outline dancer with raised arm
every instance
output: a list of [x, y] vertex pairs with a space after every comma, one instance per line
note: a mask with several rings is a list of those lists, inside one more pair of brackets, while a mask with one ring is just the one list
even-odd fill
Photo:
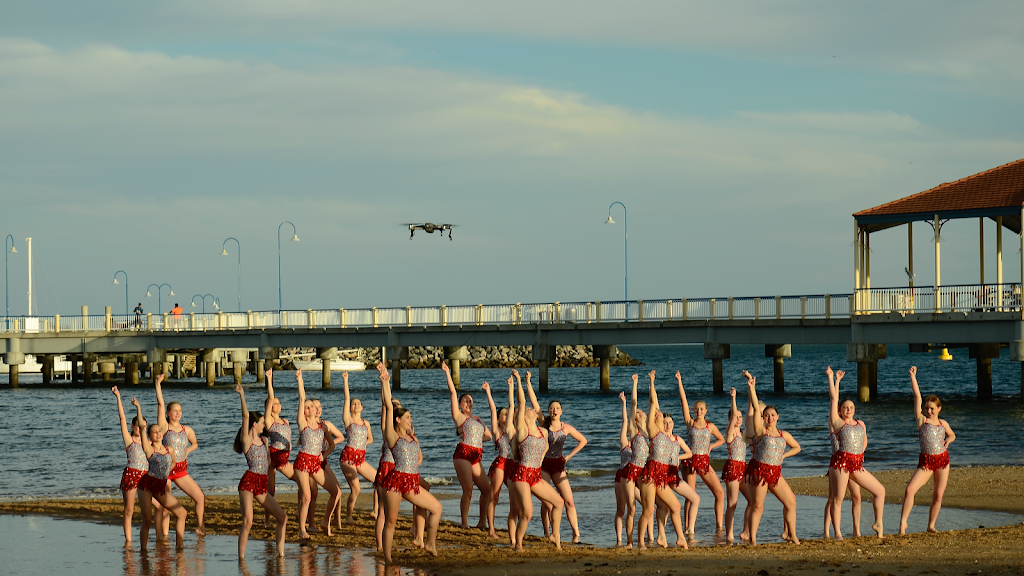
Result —
[[[666, 434], [671, 437], [674, 443], [671, 450], [668, 474], [668, 487], [685, 499], [693, 511], [689, 519], [690, 523], [695, 523], [700, 501], [700, 497], [695, 490], [680, 479], [679, 472], [679, 466], [686, 460], [692, 458], [692, 452], [682, 437], [674, 434], [674, 419], [669, 415], [663, 414]], [[664, 536], [669, 509], [665, 504], [659, 501], [656, 510], [656, 517], [659, 528], [659, 536], [658, 541], [663, 547], [668, 545]], [[694, 524], [686, 525], [687, 533], [693, 533]]]
[[[327, 484], [337, 486], [339, 491], [339, 499], [341, 495], [340, 484], [330, 465], [329, 457], [337, 445], [345, 442], [345, 438], [342, 432], [330, 421], [323, 418], [323, 410], [321, 402], [315, 398], [306, 400], [312, 403], [315, 414], [316, 423], [324, 430], [325, 436], [321, 445], [321, 467], [324, 472]], [[318, 483], [311, 477], [309, 483], [311, 495], [311, 501], [308, 508], [307, 526], [318, 526], [315, 520], [318, 495]], [[333, 516], [336, 520], [336, 525], [340, 530], [342, 526], [340, 499], [333, 509], [325, 509], [324, 523], [329, 523]], [[333, 440], [333, 444], [328, 442], [328, 437]]]
[[384, 507], [386, 519], [382, 537], [383, 550], [386, 563], [392, 563], [391, 554], [400, 501], [404, 499], [414, 505], [416, 516], [430, 515], [427, 519], [426, 540], [423, 544], [423, 549], [432, 555], [437, 557], [436, 535], [442, 510], [440, 502], [426, 490], [421, 490], [418, 471], [422, 458], [418, 440], [412, 434], [412, 415], [407, 409], [392, 407], [390, 377], [384, 366], [381, 362], [378, 366], [381, 383], [383, 405], [387, 413], [384, 439], [391, 450], [395, 460], [395, 467], [383, 482], [386, 492], [386, 503]]
[[469, 528], [469, 512], [471, 505], [474, 483], [480, 492], [478, 529], [486, 529], [488, 505], [490, 494], [490, 486], [488, 478], [481, 466], [483, 441], [492, 439], [491, 431], [472, 413], [473, 401], [471, 394], [466, 393], [459, 396], [455, 388], [448, 365], [443, 361], [441, 367], [445, 374], [450, 397], [452, 419], [461, 438], [453, 457], [453, 462], [462, 491], [460, 507], [463, 528]]
[[627, 488], [624, 480], [632, 455], [630, 437], [636, 433], [627, 408], [627, 401], [624, 392], [620, 392], [619, 398], [622, 404], [622, 421], [619, 439], [620, 448], [619, 452], [620, 462], [615, 477], [614, 489], [616, 498], [616, 511], [614, 523], [616, 538], [616, 547], [622, 547], [622, 540], [623, 524], [629, 505], [634, 499], [632, 491], [627, 492]]
[[[554, 400], [548, 404], [548, 415], [543, 424], [548, 429], [549, 447], [542, 464], [542, 476], [545, 482], [551, 482], [563, 499], [565, 512], [573, 534], [572, 543], [580, 543], [580, 535], [577, 514], [572, 492], [565, 467], [567, 462], [586, 446], [587, 438], [572, 426], [563, 422], [561, 418], [563, 411], [560, 401]], [[542, 508], [542, 527], [547, 536], [552, 510], [545, 504]], [[567, 437], [573, 438], [578, 443], [568, 455], [563, 455], [564, 444]], [[528, 381], [531, 373], [527, 372]]]
[[[165, 511], [175, 515], [176, 548], [180, 551], [184, 546], [184, 535], [187, 511], [171, 493], [169, 478], [176, 462], [173, 450], [163, 444], [164, 429], [158, 424], [148, 426], [146, 435], [141, 437], [143, 449], [148, 459], [148, 470], [138, 483], [139, 500], [142, 511], [142, 526], [140, 532], [140, 543], [142, 551], [148, 548], [148, 537], [153, 515], [153, 500], [157, 501]], [[165, 537], [161, 526], [156, 525], [158, 541]]]
[[325, 430], [317, 422], [316, 409], [312, 402], [306, 399], [301, 370], [296, 370], [296, 375], [298, 394], [297, 424], [300, 430], [300, 448], [294, 464], [295, 475], [299, 493], [298, 526], [301, 539], [310, 538], [306, 529], [306, 518], [308, 514], [308, 508], [312, 500], [309, 483], [311, 478], [328, 490], [330, 496], [324, 521], [320, 526], [326, 536], [331, 536], [330, 525], [330, 513], [340, 501], [340, 490], [336, 483], [328, 483], [326, 475], [322, 468], [322, 454], [325, 437], [330, 449], [334, 447], [333, 435], [325, 435]]
[[259, 412], [248, 412], [244, 393], [241, 384], [237, 384], [235, 390], [239, 394], [242, 414], [242, 424], [235, 437], [233, 448], [235, 452], [244, 454], [248, 468], [239, 483], [238, 490], [243, 519], [238, 540], [238, 554], [240, 559], [244, 559], [246, 547], [253, 520], [253, 500], [258, 501], [268, 513], [274, 516], [277, 522], [276, 532], [277, 556], [284, 557], [284, 547], [287, 519], [285, 512], [272, 496], [268, 494], [268, 475], [270, 463], [268, 450], [263, 438], [265, 419]]
[[[375, 533], [377, 552], [383, 551], [383, 530], [386, 518], [384, 508], [386, 501], [386, 489], [384, 483], [388, 475], [394, 468], [395, 464], [393, 456], [387, 442], [383, 440], [381, 450], [381, 455], [378, 462], [377, 472], [373, 481], [374, 490], [377, 498], [380, 503], [380, 507], [375, 518]], [[382, 402], [381, 409], [381, 415], [380, 428], [382, 437], [386, 428], [387, 411]], [[402, 406], [396, 399], [392, 399], [393, 410]]]
[[[504, 482], [512, 456], [512, 451], [510, 441], [510, 435], [506, 432], [506, 428], [510, 421], [511, 410], [505, 406], [498, 410], [493, 399], [489, 384], [485, 381], [482, 387], [486, 394], [491, 415], [491, 428], [492, 436], [495, 440], [495, 447], [497, 454], [489, 468], [488, 474], [491, 489], [487, 516], [489, 528], [489, 537], [498, 538], [495, 522], [495, 509], [500, 497], [501, 488]], [[514, 376], [510, 375], [507, 382], [511, 388]], [[510, 510], [514, 510], [516, 506], [510, 503]], [[513, 492], [509, 490], [510, 498]]]
[[[357, 499], [361, 491], [360, 476], [372, 483], [378, 471], [365, 461], [366, 449], [373, 441], [370, 423], [361, 417], [363, 406], [358, 398], [350, 398], [348, 371], [342, 373], [344, 383], [345, 403], [343, 414], [343, 419], [345, 427], [346, 444], [340, 456], [340, 465], [350, 488], [350, 494], [347, 503], [347, 513], [346, 522], [354, 524], [353, 514]], [[373, 516], [377, 516], [378, 506], [376, 494], [374, 494]]]
[[918, 465], [906, 488], [902, 508], [900, 534], [906, 534], [907, 522], [913, 506], [916, 493], [934, 475], [932, 503], [930, 505], [927, 532], [937, 532], [935, 525], [941, 506], [943, 496], [948, 480], [950, 465], [948, 447], [957, 438], [947, 422], [939, 418], [942, 407], [941, 401], [936, 395], [929, 395], [922, 400], [916, 376], [918, 367], [912, 366], [909, 371], [914, 399], [914, 411], [919, 433], [920, 452]]
[[[194, 501], [197, 520], [196, 535], [205, 536], [205, 494], [188, 472], [187, 455], [199, 448], [195, 433], [192, 428], [181, 424], [182, 408], [179, 402], [172, 402], [165, 407], [161, 386], [165, 375], [159, 374], [155, 381], [155, 388], [158, 404], [158, 423], [163, 433], [162, 443], [174, 453], [175, 465], [169, 477], [180, 489]], [[166, 536], [169, 526], [169, 516], [164, 516], [163, 532]]]
[[[640, 500], [640, 494], [638, 483], [642, 475], [650, 454], [650, 443], [646, 433], [646, 413], [637, 409], [637, 396], [638, 374], [632, 374], [632, 381], [630, 427], [631, 441], [630, 460], [621, 476], [621, 480], [623, 492], [627, 497], [627, 507], [625, 521], [625, 527], [627, 542], [627, 548], [632, 548], [632, 537], [634, 520], [636, 509], [636, 502]], [[652, 514], [649, 529], [653, 544], [653, 516]], [[642, 531], [638, 528], [638, 534]]]
[[[664, 418], [659, 406], [655, 385], [655, 370], [649, 373], [649, 390], [650, 402], [646, 425], [648, 435], [651, 439], [650, 455], [645, 466], [639, 482], [643, 512], [640, 519], [639, 549], [646, 550], [645, 534], [649, 529], [655, 514], [656, 501], [661, 501], [668, 507], [677, 536], [677, 546], [688, 548], [684, 535], [680, 514], [681, 507], [674, 493], [668, 486], [669, 479], [668, 472], [671, 461], [672, 446], [676, 442], [665, 432]], [[667, 548], [667, 538], [664, 543], [659, 540], [659, 544]]]
[[518, 381], [518, 406], [516, 410], [515, 439], [514, 449], [517, 459], [517, 466], [511, 477], [519, 508], [519, 521], [516, 527], [514, 549], [518, 552], [524, 551], [523, 542], [528, 525], [533, 513], [533, 504], [531, 495], [536, 495], [542, 502], [552, 505], [552, 534], [556, 548], [561, 551], [560, 536], [561, 513], [564, 502], [556, 490], [542, 480], [541, 464], [548, 447], [548, 439], [546, 431], [538, 427], [537, 422], [540, 415], [533, 393], [528, 371], [527, 387], [531, 388], [531, 404], [528, 408], [522, 383]]
[[[675, 375], [684, 418], [687, 428], [687, 439], [694, 456], [680, 467], [681, 475], [691, 488], [696, 488], [696, 479], [698, 475], [715, 497], [715, 513], [717, 532], [723, 531], [723, 519], [725, 504], [725, 492], [715, 472], [711, 467], [710, 458], [710, 451], [725, 443], [725, 439], [716, 426], [706, 420], [707, 406], [703, 400], [695, 402], [692, 416], [683, 385], [680, 372], [676, 371]], [[687, 526], [691, 528], [694, 524], [690, 517], [690, 504], [688, 500], [685, 509]], [[689, 535], [693, 535], [692, 530]]]
[[122, 474], [120, 485], [124, 504], [123, 513], [123, 525], [125, 537], [125, 545], [130, 547], [132, 540], [132, 520], [136, 495], [138, 490], [139, 482], [148, 470], [148, 463], [145, 451], [142, 445], [142, 436], [146, 426], [138, 400], [133, 397], [131, 403], [136, 407], [136, 415], [133, 419], [129, 430], [119, 390], [115, 385], [111, 390], [116, 397], [121, 431], [127, 458], [127, 464]]
[[749, 501], [748, 488], [743, 479], [746, 466], [746, 451], [747, 445], [742, 428], [745, 415], [737, 408], [735, 387], [730, 389], [731, 407], [729, 413], [729, 424], [725, 435], [728, 454], [728, 458], [722, 470], [721, 478], [726, 487], [727, 499], [724, 520], [727, 541], [731, 543], [734, 539], [734, 520], [738, 502], [738, 498], [741, 491]]
[[769, 489], [783, 505], [785, 518], [784, 523], [789, 533], [783, 538], [795, 544], [800, 544], [795, 528], [796, 524], [796, 501], [795, 496], [781, 475], [781, 464], [785, 458], [798, 454], [801, 450], [800, 446], [789, 433], [777, 429], [778, 411], [774, 406], [767, 406], [761, 411], [756, 394], [756, 379], [744, 370], [742, 375], [747, 378], [748, 388], [748, 428], [752, 431], [754, 439], [752, 458], [747, 466], [744, 479], [749, 485], [751, 500], [747, 503], [751, 511], [750, 517], [749, 536], [751, 545], [756, 545], [757, 533], [763, 511], [764, 500]]
[[[273, 497], [276, 493], [276, 472], [280, 471], [287, 479], [294, 480], [294, 472], [290, 459], [292, 433], [289, 421], [280, 416], [282, 406], [279, 398], [275, 396], [272, 382], [273, 378], [273, 370], [265, 371], [267, 397], [265, 401], [265, 410], [264, 414], [269, 448], [270, 469], [268, 473], [268, 494]], [[269, 510], [265, 510], [264, 527], [268, 529], [271, 515]]]
[[859, 485], [867, 489], [872, 494], [875, 519], [872, 528], [879, 538], [883, 538], [883, 520], [885, 496], [885, 487], [863, 468], [864, 453], [868, 442], [865, 422], [854, 419], [855, 405], [852, 400], [839, 401], [839, 383], [845, 373], [841, 370], [834, 376], [830, 365], [826, 371], [829, 380], [830, 398], [830, 429], [839, 440], [839, 450], [833, 454], [829, 466], [831, 518], [837, 540], [843, 540], [841, 532], [841, 506], [847, 490], [847, 484], [851, 478]]

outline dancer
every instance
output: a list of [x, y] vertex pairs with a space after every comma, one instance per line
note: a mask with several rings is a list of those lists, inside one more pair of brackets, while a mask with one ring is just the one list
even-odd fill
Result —
[[796, 501], [795, 496], [781, 475], [781, 465], [783, 460], [799, 453], [802, 448], [789, 433], [777, 429], [778, 411], [774, 406], [767, 406], [761, 411], [756, 394], [756, 379], [747, 371], [742, 372], [748, 383], [748, 407], [747, 426], [754, 436], [753, 456], [746, 468], [744, 481], [749, 484], [751, 499], [747, 504], [750, 511], [749, 528], [749, 537], [751, 545], [756, 545], [757, 533], [763, 511], [764, 500], [769, 489], [783, 505], [785, 522], [789, 534], [783, 538], [795, 544], [800, 544], [795, 528], [796, 524]]
[[546, 431], [538, 427], [537, 422], [540, 415], [528, 376], [527, 383], [531, 397], [531, 406], [527, 407], [522, 382], [518, 380], [518, 405], [516, 409], [514, 431], [511, 423], [507, 423], [506, 432], [517, 440], [512, 448], [518, 462], [511, 477], [519, 509], [519, 521], [516, 527], [514, 550], [522, 553], [524, 536], [533, 513], [533, 504], [531, 495], [536, 495], [542, 502], [552, 505], [552, 529], [553, 541], [557, 549], [561, 551], [560, 536], [561, 513], [564, 503], [562, 497], [549, 484], [541, 482], [542, 476], [541, 466], [548, 447], [548, 439]]
[[378, 369], [380, 376], [383, 404], [387, 413], [384, 439], [395, 458], [395, 467], [384, 480], [386, 495], [384, 510], [386, 519], [382, 537], [383, 550], [387, 564], [392, 562], [391, 552], [400, 501], [404, 499], [414, 505], [415, 515], [420, 516], [428, 514], [426, 540], [423, 544], [423, 549], [432, 555], [437, 557], [436, 536], [443, 505], [428, 491], [421, 491], [418, 471], [422, 458], [418, 440], [412, 433], [412, 414], [404, 408], [393, 409], [391, 399], [390, 377], [383, 363], [378, 363]]
[[[548, 415], [543, 424], [548, 429], [549, 447], [542, 464], [542, 476], [545, 482], [551, 482], [563, 499], [565, 512], [573, 534], [572, 543], [577, 544], [580, 540], [577, 513], [570, 484], [565, 469], [566, 463], [587, 445], [587, 438], [572, 426], [560, 421], [563, 411], [559, 401], [553, 399], [548, 406]], [[550, 539], [549, 530], [550, 515], [552, 511], [549, 506], [543, 504], [541, 517], [544, 534]], [[578, 443], [568, 455], [563, 456], [564, 444], [567, 437], [571, 437]], [[527, 380], [529, 385], [530, 372], [527, 372]]]
[[148, 463], [141, 439], [142, 433], [147, 425], [142, 415], [141, 407], [137, 399], [133, 397], [131, 403], [135, 406], [137, 415], [133, 417], [130, 430], [128, 426], [119, 390], [115, 385], [110, 391], [116, 396], [122, 437], [125, 447], [127, 459], [127, 464], [122, 474], [120, 485], [124, 504], [123, 515], [123, 525], [125, 537], [125, 545], [130, 546], [132, 542], [132, 529], [131, 525], [139, 482], [148, 470]]
[[[372, 483], [378, 471], [365, 461], [366, 447], [374, 442], [370, 424], [360, 416], [363, 408], [360, 399], [350, 399], [348, 371], [343, 372], [345, 401], [343, 417], [347, 442], [340, 456], [340, 462], [341, 468], [350, 487], [350, 493], [347, 503], [347, 515], [346, 522], [350, 524], [354, 523], [353, 514], [357, 499], [361, 491], [359, 475]], [[376, 493], [374, 493], [373, 517], [378, 515], [378, 505]]]
[[470, 528], [468, 521], [474, 483], [480, 492], [478, 529], [486, 529], [487, 514], [490, 491], [489, 481], [481, 466], [483, 440], [492, 440], [492, 434], [480, 420], [472, 414], [473, 400], [469, 393], [458, 396], [447, 364], [442, 362], [441, 367], [445, 374], [450, 395], [452, 417], [461, 440], [452, 456], [458, 479], [463, 490], [460, 504], [462, 528]]
[[616, 537], [617, 547], [622, 547], [622, 538], [623, 524], [629, 504], [634, 501], [633, 494], [627, 491], [624, 477], [632, 456], [632, 450], [630, 442], [630, 436], [636, 433], [627, 409], [627, 401], [624, 392], [620, 392], [619, 398], [622, 404], [622, 421], [619, 440], [620, 448], [619, 452], [620, 464], [615, 476], [614, 488], [616, 499], [616, 512], [614, 522]]
[[239, 483], [238, 490], [243, 519], [238, 540], [238, 557], [244, 559], [248, 538], [253, 522], [253, 499], [259, 502], [267, 512], [275, 517], [277, 522], [276, 534], [277, 556], [284, 557], [284, 547], [287, 519], [285, 512], [272, 496], [268, 494], [269, 453], [262, 436], [265, 423], [264, 416], [257, 412], [248, 412], [243, 387], [239, 383], [235, 389], [240, 398], [242, 417], [242, 425], [235, 437], [233, 448], [235, 452], [244, 454], [248, 468]]
[[299, 398], [297, 416], [297, 424], [300, 430], [300, 448], [294, 464], [295, 477], [299, 492], [298, 526], [301, 540], [310, 538], [306, 529], [306, 518], [308, 514], [308, 508], [312, 500], [309, 482], [311, 478], [328, 490], [330, 496], [324, 521], [320, 526], [325, 535], [331, 536], [330, 525], [330, 513], [340, 501], [340, 490], [337, 484], [329, 482], [321, 466], [323, 445], [326, 437], [329, 449], [333, 449], [334, 443], [332, 435], [325, 435], [325, 429], [317, 424], [316, 409], [311, 401], [306, 400], [301, 370], [296, 370], [296, 378]]
[[[668, 472], [674, 440], [665, 432], [664, 416], [660, 410], [655, 385], [655, 370], [649, 373], [649, 390], [650, 402], [646, 425], [648, 435], [651, 439], [650, 455], [644, 468], [640, 481], [641, 500], [643, 510], [640, 520], [639, 549], [646, 550], [645, 535], [654, 517], [656, 501], [661, 501], [668, 507], [677, 536], [677, 546], [688, 548], [684, 535], [680, 514], [680, 505], [674, 493], [668, 486]], [[667, 547], [667, 538], [664, 542], [658, 541], [663, 547]]]
[[[848, 492], [851, 502], [851, 512], [853, 528], [853, 534], [857, 537], [861, 536], [860, 528], [861, 510], [861, 504], [862, 500], [860, 487], [851, 476], [849, 480], [848, 488]], [[826, 540], [831, 538], [831, 500], [827, 498], [824, 510], [824, 525], [823, 536]], [[839, 451], [840, 447], [839, 440], [835, 433], [830, 432], [829, 437], [833, 456]], [[832, 480], [829, 475], [829, 494], [832, 490]], [[830, 419], [826, 425], [831, 428]]]
[[[158, 404], [158, 423], [163, 433], [162, 440], [164, 445], [173, 451], [175, 459], [175, 465], [169, 477], [180, 489], [194, 501], [197, 520], [196, 535], [205, 536], [205, 494], [188, 472], [187, 455], [199, 448], [195, 433], [192, 428], [181, 424], [182, 410], [180, 403], [172, 402], [165, 407], [161, 386], [165, 375], [159, 374], [154, 382]], [[169, 516], [164, 517], [163, 533], [167, 535], [169, 524]]]
[[[294, 471], [289, 459], [292, 446], [291, 440], [292, 434], [290, 423], [280, 416], [282, 406], [279, 398], [275, 396], [272, 382], [273, 376], [273, 370], [267, 370], [265, 374], [267, 395], [264, 415], [269, 446], [270, 471], [268, 473], [268, 494], [274, 497], [276, 493], [276, 472], [280, 471], [287, 479], [294, 480]], [[271, 515], [269, 510], [265, 510], [264, 527], [268, 529]]]
[[[140, 532], [140, 540], [141, 550], [146, 550], [148, 546], [148, 537], [153, 515], [153, 500], [160, 504], [164, 510], [175, 515], [176, 549], [181, 550], [184, 546], [184, 535], [187, 511], [171, 493], [169, 478], [176, 462], [173, 450], [163, 444], [164, 430], [159, 424], [152, 424], [147, 430], [147, 434], [141, 437], [143, 449], [148, 459], [148, 470], [138, 483], [140, 505], [142, 509], [142, 526]], [[158, 540], [165, 536], [160, 526], [156, 526]]]
[[[394, 469], [395, 463], [389, 445], [384, 441], [381, 448], [381, 454], [377, 468], [377, 472], [373, 481], [374, 490], [381, 507], [375, 519], [375, 535], [377, 551], [383, 551], [383, 530], [386, 518], [385, 506], [386, 500], [386, 491], [385, 482], [388, 475]], [[386, 429], [387, 411], [382, 402], [380, 427], [382, 435]], [[402, 406], [396, 399], [392, 399], [393, 410]]]
[[[690, 523], [695, 523], [700, 502], [700, 498], [696, 491], [687, 484], [681, 481], [679, 474], [679, 467], [683, 461], [692, 458], [692, 452], [681, 436], [674, 435], [674, 419], [669, 415], [663, 414], [666, 434], [673, 440], [669, 460], [673, 463], [668, 466], [668, 486], [677, 494], [685, 498], [693, 511], [689, 519]], [[667, 541], [664, 536], [669, 509], [664, 503], [658, 502], [656, 509], [656, 516], [659, 528], [658, 542], [663, 546], [667, 546]], [[686, 526], [687, 533], [693, 533], [695, 527], [691, 524]]]
[[[485, 381], [482, 387], [487, 396], [491, 417], [491, 428], [492, 436], [495, 440], [495, 447], [497, 454], [489, 469], [488, 474], [491, 489], [487, 514], [489, 529], [489, 537], [498, 538], [495, 522], [495, 509], [500, 497], [501, 489], [510, 468], [509, 463], [513, 461], [509, 434], [505, 431], [511, 409], [504, 407], [498, 410], [493, 399], [489, 384]], [[515, 520], [509, 517], [509, 531], [510, 535], [514, 534]], [[513, 376], [511, 374], [507, 380], [511, 391]], [[518, 507], [510, 501], [510, 513]], [[509, 490], [510, 500], [513, 496], [515, 491]]]
[[[715, 499], [716, 531], [722, 533], [725, 502], [725, 492], [710, 463], [710, 451], [724, 444], [726, 440], [716, 426], [706, 420], [707, 406], [703, 400], [695, 402], [692, 417], [680, 373], [678, 370], [675, 375], [684, 418], [687, 428], [687, 439], [694, 456], [680, 467], [680, 473], [691, 488], [696, 488], [696, 479], [698, 475], [712, 493]], [[687, 526], [691, 527], [695, 524], [689, 519], [691, 503], [687, 501], [685, 511]], [[689, 535], [694, 535], [690, 530]]]
[[885, 496], [885, 487], [862, 467], [867, 441], [866, 427], [863, 421], [854, 419], [855, 407], [853, 401], [846, 399], [840, 405], [839, 398], [839, 383], [845, 372], [840, 370], [835, 377], [830, 366], [825, 370], [829, 380], [830, 398], [830, 428], [839, 440], [839, 450], [832, 456], [829, 468], [831, 517], [837, 540], [843, 540], [841, 532], [841, 507], [848, 483], [851, 478], [858, 484], [872, 493], [875, 521], [871, 526], [879, 538], [883, 538], [883, 520]]
[[948, 480], [950, 462], [947, 448], [957, 438], [947, 422], [939, 418], [942, 407], [941, 401], [936, 395], [928, 395], [923, 402], [916, 377], [918, 367], [912, 366], [909, 371], [915, 404], [914, 409], [918, 427], [920, 448], [918, 466], [907, 485], [904, 496], [899, 534], [905, 534], [908, 520], [917, 491], [934, 475], [933, 494], [929, 512], [927, 532], [937, 532], [935, 525], [941, 507], [942, 499]]
[[[325, 430], [325, 437], [322, 443], [321, 456], [321, 465], [328, 483], [338, 486], [340, 498], [341, 493], [340, 484], [330, 465], [329, 456], [333, 451], [334, 447], [329, 446], [326, 436], [330, 435], [334, 442], [335, 447], [345, 442], [345, 438], [342, 432], [330, 421], [322, 418], [323, 410], [321, 403], [317, 398], [311, 399], [316, 415], [316, 421]], [[307, 525], [317, 526], [315, 521], [318, 496], [318, 486], [315, 480], [310, 479], [311, 500], [307, 520]], [[325, 510], [325, 522], [329, 522], [331, 518], [335, 518], [335, 524], [340, 530], [342, 525], [340, 500], [333, 510], [329, 509]]]
[[[621, 476], [621, 481], [623, 493], [626, 498], [626, 506], [625, 527], [627, 542], [627, 548], [632, 548], [632, 538], [636, 504], [640, 499], [640, 492], [637, 486], [647, 462], [650, 452], [650, 444], [646, 434], [646, 416], [643, 411], [637, 410], [637, 396], [638, 374], [632, 374], [632, 380], [630, 428], [631, 440], [630, 460], [627, 464]], [[651, 535], [651, 539], [653, 544], [653, 514], [648, 531]], [[638, 528], [638, 534], [642, 531]]]
[[721, 480], [726, 486], [727, 499], [724, 520], [727, 541], [731, 543], [734, 539], [734, 519], [740, 492], [744, 494], [745, 498], [749, 500], [748, 488], [743, 479], [746, 466], [746, 440], [741, 428], [744, 418], [743, 413], [737, 408], [735, 388], [731, 388], [730, 392], [732, 405], [729, 411], [729, 424], [725, 435], [727, 442], [728, 458], [722, 470]]

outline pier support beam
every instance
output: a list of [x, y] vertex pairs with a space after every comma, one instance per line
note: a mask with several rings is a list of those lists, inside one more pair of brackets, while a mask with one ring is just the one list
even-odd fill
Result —
[[146, 359], [150, 366], [150, 375], [153, 383], [155, 384], [157, 376], [164, 373], [164, 369], [167, 357], [166, 350], [155, 348], [146, 352]]
[[82, 361], [83, 383], [87, 384], [91, 384], [92, 381], [94, 357], [90, 354], [82, 354]]
[[322, 361], [322, 388], [327, 389], [331, 388], [331, 360], [337, 357], [337, 348], [317, 348], [316, 351], [317, 355]]
[[723, 359], [729, 359], [731, 355], [731, 349], [729, 344], [708, 342], [704, 344], [704, 358], [712, 360], [713, 393], [718, 394], [724, 393], [724, 386]]
[[173, 355], [173, 374], [174, 378], [179, 379], [184, 378], [183, 359], [183, 354], [179, 351]]
[[992, 358], [999, 358], [999, 343], [985, 343], [983, 344], [974, 344], [969, 347], [969, 358], [976, 359], [977, 373], [977, 395], [978, 399], [992, 399]]
[[785, 393], [784, 366], [784, 359], [791, 357], [791, 344], [770, 344], [765, 346], [765, 358], [773, 358], [773, 367], [774, 391], [777, 393]]
[[199, 356], [205, 364], [205, 372], [206, 382], [208, 387], [214, 387], [216, 376], [217, 361], [220, 355], [220, 350], [216, 349], [205, 349], [200, 352]]
[[19, 373], [20, 365], [24, 364], [25, 360], [24, 354], [20, 352], [20, 342], [18, 338], [12, 338], [7, 341], [7, 350], [4, 356], [5, 363], [9, 365], [9, 383], [12, 388], [18, 388], [20, 384], [19, 379]]
[[109, 358], [103, 358], [98, 364], [99, 371], [104, 382], [108, 382], [112, 380], [116, 370], [115, 359]]
[[468, 347], [463, 346], [459, 347], [443, 347], [444, 357], [450, 361], [451, 375], [456, 390], [460, 390], [460, 361], [469, 359]]
[[237, 385], [241, 384], [243, 371], [249, 354], [244, 350], [232, 350], [230, 353], [230, 359], [232, 363], [232, 369], [234, 384]]
[[863, 402], [869, 402], [877, 398], [877, 361], [886, 358], [886, 346], [881, 344], [849, 343], [847, 347], [847, 362], [857, 362], [858, 401]]
[[19, 376], [19, 364], [9, 364], [9, 383], [12, 389], [16, 389], [20, 387]]
[[47, 384], [51, 383], [53, 375], [54, 359], [54, 355], [50, 354], [38, 356], [41, 361], [41, 367], [42, 383]]
[[67, 360], [70, 364], [70, 373], [69, 375], [70, 379], [70, 383], [74, 384], [78, 382], [79, 378], [78, 371], [78, 359], [77, 355], [69, 354], [65, 356]]
[[549, 387], [549, 376], [548, 372], [551, 362], [556, 358], [556, 347], [544, 344], [534, 344], [531, 349], [532, 359], [538, 363], [539, 373], [539, 378], [538, 389], [542, 392], [547, 392]]
[[125, 357], [124, 361], [125, 371], [125, 385], [139, 385], [139, 363], [137, 358], [131, 357]]
[[256, 377], [256, 382], [260, 384], [265, 384], [266, 377], [265, 376], [265, 368], [266, 364], [264, 358], [260, 355], [259, 351], [254, 351], [252, 354], [252, 360]]
[[600, 360], [600, 390], [605, 391], [610, 390], [610, 368], [611, 360], [619, 354], [616, 345], [593, 345], [593, 355]]
[[401, 362], [409, 357], [408, 347], [402, 346], [387, 346], [385, 351], [386, 355], [386, 359], [390, 362], [392, 373], [391, 378], [392, 390], [401, 390]]

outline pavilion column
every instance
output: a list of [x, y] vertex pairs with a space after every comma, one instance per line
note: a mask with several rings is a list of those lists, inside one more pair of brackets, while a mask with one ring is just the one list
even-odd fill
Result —
[[979, 217], [979, 254], [980, 276], [980, 284], [985, 285], [985, 267], [984, 260], [985, 256], [984, 247], [984, 217]]
[[908, 266], [907, 270], [908, 274], [908, 280], [910, 291], [909, 297], [906, 306], [908, 308], [908, 312], [913, 313], [915, 296], [913, 288], [914, 288], [914, 270], [913, 247], [913, 229], [912, 222], [908, 222]]
[[934, 297], [935, 301], [935, 311], [938, 312], [942, 309], [939, 295], [939, 288], [941, 285], [941, 271], [940, 248], [940, 226], [939, 215], [935, 213], [933, 222], [934, 238], [935, 277], [935, 293]]
[[[1024, 209], [1023, 207], [1020, 214], [1021, 230], [1020, 240], [1021, 252], [1021, 289], [1024, 290]], [[1024, 292], [1022, 292], [1022, 297], [1024, 297]]]
[[855, 299], [854, 299], [856, 310], [853, 311], [854, 314], [861, 308], [860, 303], [860, 246], [860, 229], [856, 218], [854, 221], [855, 226], [854, 245], [854, 274], [855, 278], [854, 287]]
[[865, 260], [864, 264], [865, 274], [865, 278], [864, 287], [866, 292], [867, 304], [869, 310], [871, 310], [873, 305], [871, 293], [870, 268], [870, 233], [865, 230], [864, 235], [865, 240], [864, 244]]
[[1001, 286], [997, 290], [997, 309], [1002, 311], [1003, 291], [1001, 285], [1003, 281], [1002, 250], [1002, 216], [996, 217], [996, 283]]

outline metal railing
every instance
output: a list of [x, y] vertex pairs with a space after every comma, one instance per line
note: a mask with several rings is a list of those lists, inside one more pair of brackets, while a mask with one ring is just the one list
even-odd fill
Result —
[[859, 289], [856, 295], [856, 309], [859, 314], [888, 313], [925, 313], [982, 312], [1008, 312], [1021, 310], [1021, 283], [1004, 283], [1002, 284], [988, 284], [882, 288]]

